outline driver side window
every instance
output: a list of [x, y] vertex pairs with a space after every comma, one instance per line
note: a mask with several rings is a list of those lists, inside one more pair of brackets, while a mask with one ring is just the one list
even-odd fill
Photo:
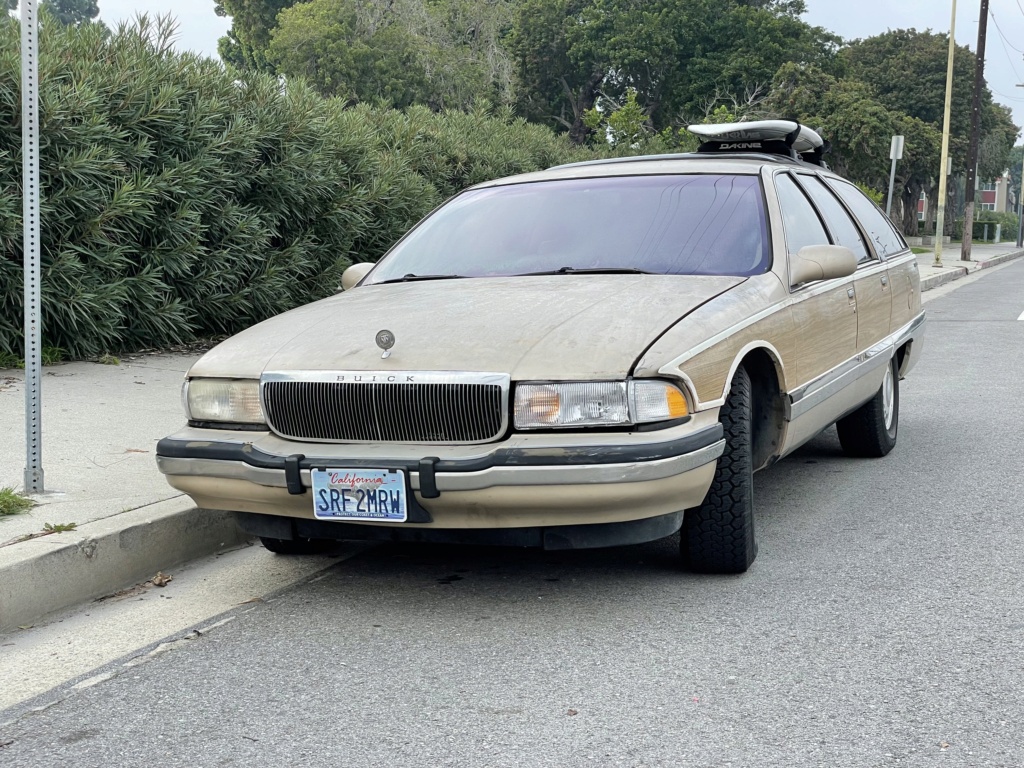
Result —
[[825, 245], [832, 244], [818, 215], [806, 196], [798, 187], [792, 177], [782, 172], [775, 176], [775, 183], [783, 219], [788, 254], [795, 255], [803, 247], [813, 245]]

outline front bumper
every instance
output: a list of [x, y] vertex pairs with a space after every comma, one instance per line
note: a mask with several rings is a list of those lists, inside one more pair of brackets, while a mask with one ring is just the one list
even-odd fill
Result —
[[701, 413], [699, 421], [657, 432], [595, 435], [529, 435], [486, 446], [376, 446], [345, 444], [313, 444], [285, 441], [270, 434], [189, 428], [158, 442], [156, 463], [171, 485], [189, 494], [200, 507], [313, 519], [310, 471], [314, 468], [400, 469], [405, 472], [417, 506], [407, 523], [371, 524], [444, 528], [501, 528], [608, 523], [645, 519], [697, 506], [703, 501], [725, 445], [721, 425]]

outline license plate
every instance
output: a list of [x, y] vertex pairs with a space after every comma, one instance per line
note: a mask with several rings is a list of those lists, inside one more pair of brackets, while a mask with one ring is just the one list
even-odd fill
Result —
[[405, 522], [407, 518], [407, 503], [405, 473], [401, 470], [315, 469], [311, 471], [314, 505], [314, 514], [317, 519], [339, 521], [362, 521], [371, 520], [391, 522]]

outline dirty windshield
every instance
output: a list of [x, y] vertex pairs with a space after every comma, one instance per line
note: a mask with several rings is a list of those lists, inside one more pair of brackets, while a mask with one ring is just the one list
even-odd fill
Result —
[[636, 272], [683, 275], [750, 275], [765, 272], [770, 266], [763, 198], [758, 177], [741, 175], [659, 175], [560, 180], [501, 186], [466, 192], [439, 209], [396, 246], [369, 278], [368, 284], [421, 276], [476, 277], [585, 272]]

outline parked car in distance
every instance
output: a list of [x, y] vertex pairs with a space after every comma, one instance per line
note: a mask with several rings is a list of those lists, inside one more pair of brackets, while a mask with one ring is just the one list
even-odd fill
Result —
[[835, 423], [844, 452], [857, 457], [884, 457], [897, 442], [900, 382], [920, 356], [924, 325], [916, 260], [902, 237], [861, 190], [824, 167], [822, 138], [792, 121], [762, 122], [692, 128], [705, 140], [698, 153], [586, 162], [488, 182], [460, 193], [417, 225], [376, 264], [354, 264], [343, 275], [344, 292], [262, 322], [211, 349], [188, 372], [183, 394], [188, 426], [159, 442], [157, 461], [168, 482], [206, 509], [236, 511], [240, 525], [276, 553], [317, 552], [326, 541], [345, 539], [487, 543], [560, 549], [629, 544], [680, 534], [683, 565], [699, 572], [736, 573], [747, 571], [757, 552], [752, 477]]

